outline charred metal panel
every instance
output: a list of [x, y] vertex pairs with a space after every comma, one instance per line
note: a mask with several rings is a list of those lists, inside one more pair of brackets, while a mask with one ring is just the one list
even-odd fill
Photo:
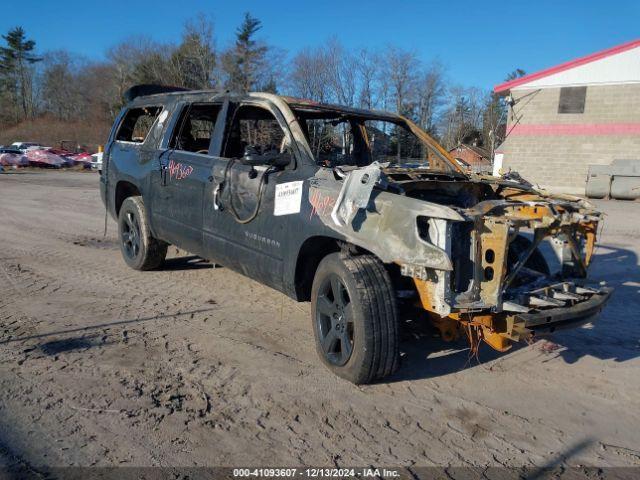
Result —
[[506, 263], [510, 223], [501, 219], [487, 218], [482, 224], [480, 235], [479, 264], [481, 272], [479, 274], [481, 279], [480, 286], [480, 298], [485, 305], [499, 305], [501, 301], [502, 286], [506, 272]]
[[[452, 209], [442, 206], [428, 203], [378, 190], [372, 192], [366, 208], [359, 208], [349, 224], [341, 225], [336, 224], [331, 215], [338, 200], [340, 184], [336, 182], [333, 172], [319, 171], [310, 186], [309, 197], [316, 199], [316, 204], [331, 205], [331, 208], [316, 208], [314, 212], [328, 228], [339, 233], [350, 242], [376, 254], [383, 262], [445, 270], [451, 270], [452, 266], [449, 257], [444, 249], [426, 241], [420, 235], [418, 229], [418, 217], [438, 218], [459, 221], [463, 218]], [[344, 202], [351, 201], [343, 197]]]

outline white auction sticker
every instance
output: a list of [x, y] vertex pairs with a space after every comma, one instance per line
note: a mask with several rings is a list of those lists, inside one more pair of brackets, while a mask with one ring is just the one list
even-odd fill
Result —
[[275, 190], [274, 216], [279, 216], [299, 213], [301, 207], [302, 191], [303, 181], [295, 181], [276, 185]]

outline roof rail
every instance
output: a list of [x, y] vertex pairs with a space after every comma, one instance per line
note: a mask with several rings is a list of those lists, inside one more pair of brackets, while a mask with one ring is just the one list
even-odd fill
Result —
[[130, 102], [138, 97], [156, 94], [191, 90], [186, 88], [174, 86], [169, 86], [154, 84], [140, 84], [138, 85], [134, 85], [124, 92], [123, 96], [126, 102]]

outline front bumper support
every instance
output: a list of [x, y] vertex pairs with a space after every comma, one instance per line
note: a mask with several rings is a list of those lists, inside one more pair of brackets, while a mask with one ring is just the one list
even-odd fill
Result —
[[515, 315], [516, 320], [524, 322], [525, 328], [529, 329], [536, 333], [544, 333], [566, 328], [572, 328], [593, 321], [601, 311], [609, 299], [613, 289], [609, 287], [601, 287], [588, 299], [577, 303], [571, 306], [566, 306], [542, 310], [532, 313], [519, 313]]

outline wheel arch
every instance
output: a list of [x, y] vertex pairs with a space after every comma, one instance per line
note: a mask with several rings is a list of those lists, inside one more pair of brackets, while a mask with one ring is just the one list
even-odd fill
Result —
[[295, 297], [296, 301], [309, 301], [311, 297], [311, 290], [316, 271], [320, 263], [327, 255], [341, 251], [347, 251], [352, 254], [363, 254], [374, 255], [373, 253], [364, 248], [336, 237], [318, 235], [309, 237], [303, 242], [298, 250], [296, 259], [294, 279]]
[[119, 212], [123, 202], [127, 197], [142, 195], [142, 193], [138, 186], [131, 182], [124, 180], [120, 180], [116, 185], [114, 193], [114, 207], [116, 218], [119, 214]]
[[311, 297], [311, 289], [316, 270], [321, 260], [328, 254], [340, 251], [340, 240], [326, 236], [313, 236], [308, 238], [301, 244], [296, 257], [294, 280], [296, 301], [309, 301]]

